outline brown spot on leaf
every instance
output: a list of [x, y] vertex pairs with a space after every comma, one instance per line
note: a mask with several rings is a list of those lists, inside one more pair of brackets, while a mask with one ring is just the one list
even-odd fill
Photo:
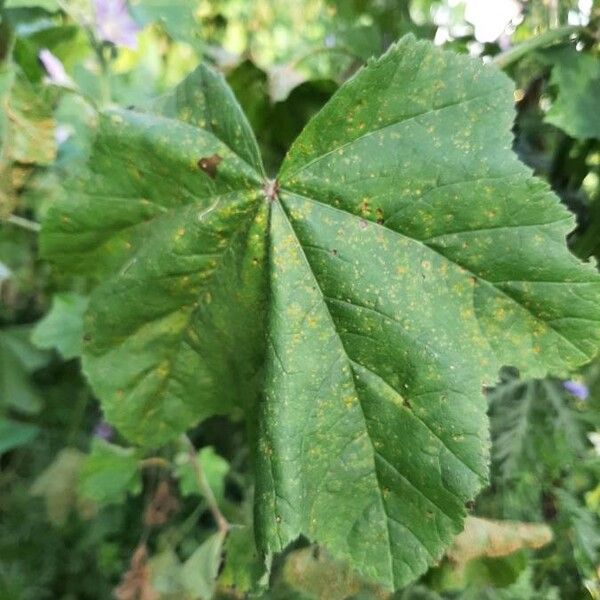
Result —
[[214, 179], [216, 176], [218, 166], [222, 162], [223, 158], [218, 154], [213, 154], [212, 156], [200, 158], [197, 163], [198, 168], [208, 175], [210, 177]]

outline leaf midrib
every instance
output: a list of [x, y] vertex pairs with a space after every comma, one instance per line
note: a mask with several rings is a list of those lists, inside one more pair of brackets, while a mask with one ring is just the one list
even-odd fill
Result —
[[[381, 490], [376, 460], [376, 451], [374, 443], [369, 434], [366, 418], [361, 399], [352, 375], [352, 380], [355, 394], [361, 409], [360, 411], [363, 421], [363, 426], [369, 440], [372, 452], [373, 470], [377, 483], [377, 490], [382, 512], [385, 516], [386, 522], [387, 551], [389, 572], [388, 577], [388, 581], [394, 585], [395, 581], [393, 563], [391, 533], [389, 527], [389, 517]], [[279, 202], [279, 208], [284, 218], [294, 236], [300, 250], [302, 257], [320, 295], [329, 321], [343, 351], [344, 357], [350, 372], [352, 372], [352, 362], [340, 336], [328, 306], [323, 292], [310, 264], [291, 221], [284, 207], [283, 203]]]
[[[354, 391], [359, 404], [364, 426], [364, 430], [369, 440], [372, 452], [373, 466], [373, 471], [377, 484], [377, 492], [383, 514], [386, 519], [386, 524], [388, 553], [391, 581], [395, 582], [394, 559], [391, 551], [392, 545], [392, 536], [389, 526], [390, 521], [395, 522], [410, 532], [431, 558], [436, 559], [428, 547], [414, 532], [408, 524], [399, 521], [388, 513], [386, 502], [381, 491], [382, 486], [379, 475], [378, 459], [392, 466], [395, 472], [420, 495], [434, 506], [452, 522], [452, 517], [444, 510], [405, 474], [389, 463], [388, 459], [377, 450], [370, 434], [362, 398], [356, 387], [355, 376], [355, 365], [368, 370], [365, 366], [351, 358], [339, 333], [329, 307], [327, 299], [314, 272], [286, 209], [284, 203], [280, 201], [280, 210], [294, 236], [302, 257], [319, 293], [326, 313], [332, 329], [339, 342], [345, 360], [351, 372]], [[423, 425], [443, 446], [448, 451], [466, 468], [470, 471], [481, 481], [482, 476], [478, 473], [451, 449], [447, 445], [440, 437], [431, 430], [430, 426], [417, 417]], [[406, 562], [406, 567], [411, 568]]]

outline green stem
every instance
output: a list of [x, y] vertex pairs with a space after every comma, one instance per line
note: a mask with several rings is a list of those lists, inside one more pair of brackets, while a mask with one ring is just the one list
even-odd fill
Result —
[[230, 525], [220, 510], [212, 489], [209, 484], [206, 478], [203, 467], [198, 459], [196, 450], [190, 439], [184, 434], [181, 439], [187, 448], [189, 459], [200, 491], [207, 503], [209, 509], [218, 527], [220, 533], [224, 534], [228, 532]]
[[6, 222], [30, 231], [37, 233], [41, 230], [40, 224], [25, 218], [14, 215], [9, 215], [5, 220]]
[[545, 32], [522, 43], [498, 55], [494, 59], [494, 63], [500, 68], [505, 69], [521, 59], [527, 54], [533, 51], [553, 44], [559, 42], [573, 34], [582, 31], [583, 28], [579, 26], [563, 26]]
[[171, 463], [167, 460], [161, 457], [149, 457], [139, 461], [139, 466], [141, 469], [148, 468], [154, 468], [154, 467], [167, 469], [171, 467]]
[[107, 106], [111, 101], [112, 92], [111, 92], [109, 63], [106, 58], [104, 47], [98, 43], [96, 51], [101, 69], [100, 86], [101, 103], [103, 107]]
[[321, 54], [335, 54], [335, 53], [344, 55], [356, 61], [364, 62], [362, 59], [348, 48], [344, 46], [335, 46], [333, 47], [318, 47], [304, 54], [292, 62], [291, 67], [295, 69], [303, 63], [312, 58]]

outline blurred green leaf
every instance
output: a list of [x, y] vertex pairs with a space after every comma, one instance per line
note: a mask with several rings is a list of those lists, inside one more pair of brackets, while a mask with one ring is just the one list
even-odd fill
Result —
[[222, 557], [224, 534], [219, 532], [214, 534], [201, 544], [197, 549], [184, 563], [181, 570], [181, 579], [183, 587], [192, 598], [204, 598], [208, 599], [213, 598], [216, 586], [216, 582]]
[[142, 486], [138, 455], [133, 448], [125, 448], [111, 444], [101, 439], [95, 438], [92, 443], [91, 452], [82, 459], [79, 475], [78, 491], [82, 498], [93, 501], [97, 505], [102, 506], [124, 502], [128, 493], [139, 494]]
[[83, 319], [88, 303], [88, 298], [74, 292], [57, 293], [53, 298], [51, 308], [46, 316], [37, 323], [32, 332], [31, 338], [34, 345], [42, 349], [56, 349], [66, 361], [81, 355], [83, 339]]
[[257, 550], [253, 532], [251, 526], [243, 526], [233, 525], [228, 534], [224, 548], [226, 559], [221, 573], [219, 577], [219, 586], [228, 589], [232, 589], [244, 594], [256, 591], [266, 586], [268, 575], [264, 559]]
[[587, 446], [586, 429], [580, 415], [558, 381], [521, 380], [506, 371], [504, 381], [489, 393], [491, 423], [493, 440], [492, 456], [498, 485], [510, 485], [516, 482], [523, 495], [520, 505], [535, 512], [522, 516], [526, 518], [535, 518], [539, 505], [537, 499], [543, 488], [549, 484], [547, 477], [559, 477], [563, 469], [568, 469], [582, 457]]
[[52, 12], [59, 10], [59, 4], [57, 0], [5, 0], [4, 4], [5, 8], [15, 8], [34, 7], [41, 8], [47, 11]]
[[130, 4], [134, 17], [141, 23], [145, 25], [152, 22], [159, 22], [173, 39], [187, 42], [196, 47], [201, 47], [202, 40], [199, 20], [197, 16], [200, 4], [198, 0], [131, 0]]
[[[205, 476], [207, 482], [218, 502], [222, 501], [224, 496], [225, 482], [225, 478], [230, 468], [228, 463], [225, 459], [218, 455], [212, 447], [205, 447], [198, 452], [197, 457]], [[178, 462], [175, 473], [179, 480], [179, 486], [181, 494], [185, 496], [201, 494], [195, 472], [188, 455], [184, 453], [178, 457]]]
[[487, 588], [479, 586], [473, 586], [465, 592], [459, 596], [459, 600], [560, 600], [561, 597], [557, 588], [553, 586], [548, 586], [544, 585], [541, 589], [537, 589], [533, 580], [533, 569], [525, 569], [519, 576], [516, 582], [502, 589]]
[[217, 576], [222, 557], [224, 534], [216, 533], [211, 536], [200, 545], [185, 562], [181, 562], [172, 548], [167, 548], [151, 558], [148, 563], [152, 585], [160, 600], [209, 600], [214, 597]]
[[573, 137], [584, 139], [595, 138], [600, 139], [600, 113], [597, 108], [598, 100], [600, 96], [600, 57], [594, 53], [580, 52], [571, 47], [545, 50], [542, 54], [543, 59], [552, 68], [550, 83], [556, 90], [556, 98], [546, 116], [546, 121], [558, 127]]
[[1, 454], [27, 444], [33, 440], [40, 430], [38, 426], [0, 417], [0, 454]]
[[49, 165], [56, 157], [56, 144], [54, 136], [54, 124], [49, 98], [51, 91], [33, 85], [21, 75], [17, 74], [12, 86], [8, 104], [7, 113], [9, 125], [6, 136], [9, 145], [10, 159], [23, 164], [29, 164]]
[[44, 498], [49, 521], [58, 526], [63, 525], [71, 512], [77, 505], [77, 485], [79, 474], [84, 458], [84, 453], [74, 448], [63, 448], [54, 458], [50, 464], [36, 479], [31, 487], [31, 495]]
[[38, 391], [32, 383], [31, 378], [32, 373], [46, 365], [50, 358], [47, 352], [40, 351], [32, 346], [29, 340], [31, 329], [27, 327], [15, 327], [0, 330], [0, 406], [9, 407], [17, 411], [27, 414], [35, 414], [41, 409], [42, 400]]
[[600, 517], [586, 509], [573, 494], [566, 490], [557, 490], [557, 495], [565, 516], [570, 523], [569, 534], [575, 553], [575, 558], [583, 574], [587, 577], [593, 578], [599, 565], [600, 555]]

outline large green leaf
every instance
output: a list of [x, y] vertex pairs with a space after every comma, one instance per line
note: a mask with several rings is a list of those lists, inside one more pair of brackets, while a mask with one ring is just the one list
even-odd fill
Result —
[[493, 382], [502, 364], [515, 364], [527, 376], [562, 373], [592, 358], [600, 341], [600, 282], [592, 266], [579, 263], [566, 249], [565, 238], [574, 221], [545, 184], [535, 179], [511, 152], [512, 84], [496, 69], [407, 37], [345, 84], [300, 135], [285, 160], [276, 184], [265, 180], [246, 119], [221, 80], [204, 67], [155, 108], [163, 116], [123, 111], [104, 115], [87, 171], [66, 185], [66, 194], [48, 214], [42, 237], [43, 251], [59, 263], [103, 274], [88, 311], [84, 366], [110, 420], [133, 440], [150, 445], [166, 441], [210, 414], [244, 411], [251, 431], [256, 476], [255, 529], [258, 547], [268, 557], [301, 535], [325, 545], [334, 557], [345, 558], [363, 574], [390, 588], [403, 586], [437, 560], [462, 525], [466, 505], [487, 478], [488, 430], [481, 384]]

